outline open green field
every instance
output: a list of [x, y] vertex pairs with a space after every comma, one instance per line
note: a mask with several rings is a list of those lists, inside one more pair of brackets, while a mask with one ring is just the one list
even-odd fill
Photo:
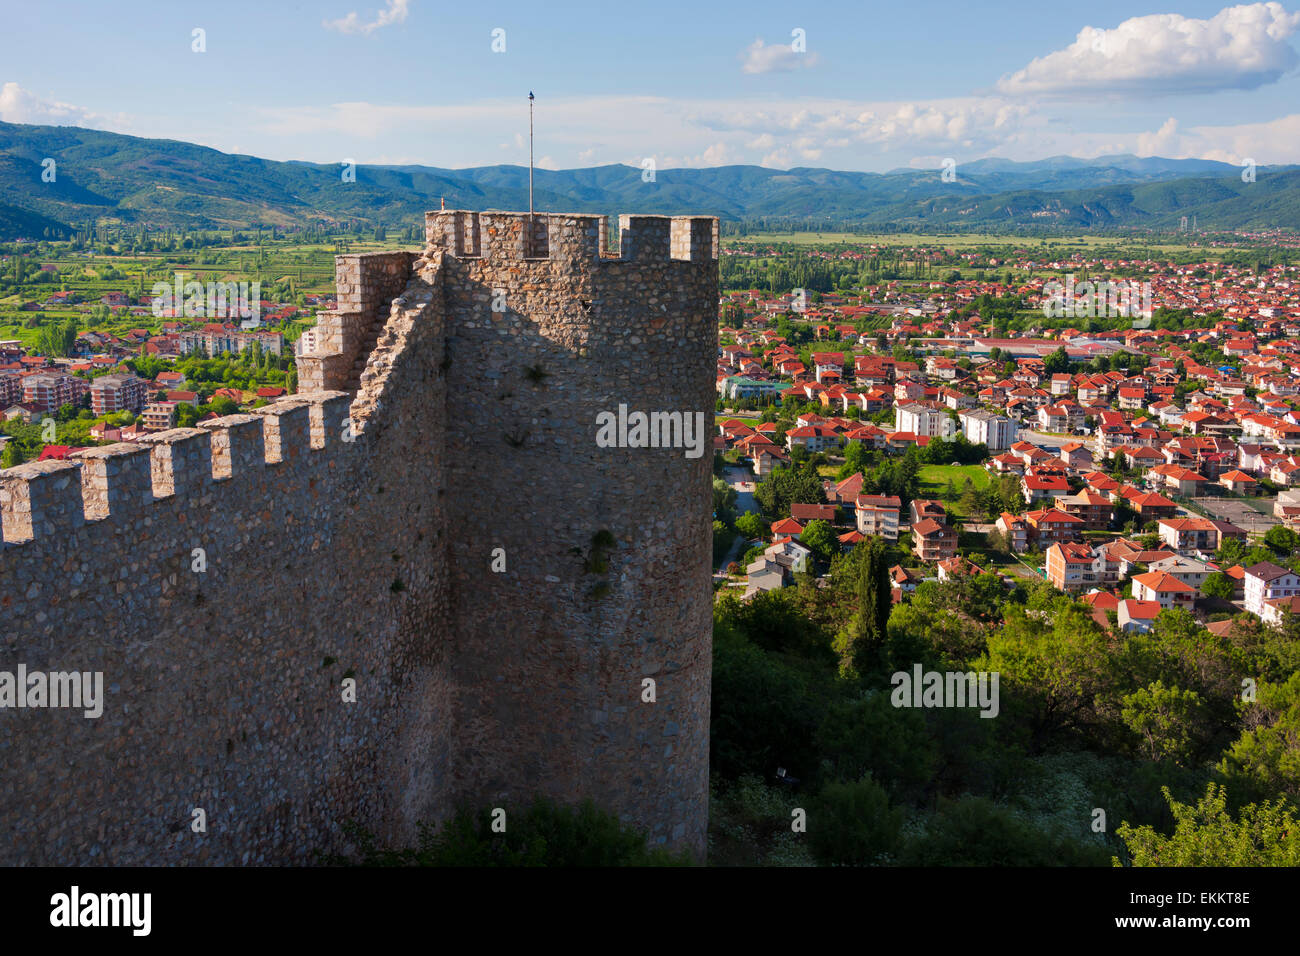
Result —
[[968, 517], [963, 511], [958, 501], [945, 501], [944, 497], [949, 481], [953, 482], [959, 496], [964, 490], [965, 481], [969, 479], [975, 488], [987, 487], [991, 482], [988, 474], [980, 465], [925, 465], [919, 470], [920, 496], [939, 500], [943, 502], [946, 509], [951, 516], [964, 520]]
[[959, 490], [964, 486], [965, 479], [969, 479], [976, 488], [987, 487], [990, 483], [989, 475], [981, 465], [925, 465], [920, 468], [919, 475], [923, 491], [927, 493], [934, 490], [943, 491], [950, 479], [956, 484]]
[[785, 233], [772, 232], [723, 237], [721, 245], [751, 243], [779, 243], [814, 246], [838, 244], [857, 245], [973, 247], [987, 246], [1036, 247], [1059, 250], [1104, 248], [1121, 246], [1158, 247], [1171, 251], [1186, 251], [1192, 248], [1186, 241], [1174, 237], [1146, 236], [1081, 235], [1070, 237], [1024, 236], [967, 232], [940, 234], [917, 234], [905, 233], [883, 234], [827, 233], [805, 232]]

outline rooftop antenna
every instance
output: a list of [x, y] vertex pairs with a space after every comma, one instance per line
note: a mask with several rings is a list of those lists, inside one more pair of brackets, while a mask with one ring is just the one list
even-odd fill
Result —
[[527, 246], [531, 250], [534, 229], [533, 170], [534, 165], [533, 156], [533, 128], [534, 94], [530, 91], [529, 96], [530, 128], [529, 144], [530, 148], [529, 167], [529, 232]]

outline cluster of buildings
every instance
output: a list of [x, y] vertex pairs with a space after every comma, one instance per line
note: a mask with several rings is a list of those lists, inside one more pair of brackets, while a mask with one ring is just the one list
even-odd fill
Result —
[[[1271, 622], [1300, 603], [1295, 573], [1273, 563], [1220, 569], [1212, 559], [1225, 540], [1253, 541], [1278, 522], [1300, 530], [1300, 275], [1292, 266], [1255, 271], [1108, 260], [1091, 264], [1151, 281], [1158, 304], [1216, 317], [1199, 328], [1072, 328], [996, 336], [978, 314], [947, 315], [981, 295], [1019, 294], [1032, 304], [1045, 294], [1043, 279], [1012, 287], [996, 283], [931, 283], [928, 296], [897, 282], [875, 287], [868, 298], [831, 294], [809, 306], [804, 298], [741, 292], [723, 298], [724, 327], [717, 362], [717, 392], [725, 399], [810, 405], [777, 440], [777, 425], [736, 419], [721, 421], [717, 449], [739, 451], [760, 478], [789, 462], [796, 447], [839, 456], [852, 441], [888, 455], [960, 436], [987, 449], [986, 470], [1017, 479], [1025, 507], [999, 515], [993, 525], [1011, 552], [1044, 554], [1043, 574], [1059, 590], [1083, 596], [1099, 614], [1111, 609], [1126, 630], [1147, 628], [1162, 608], [1197, 608], [1205, 578], [1219, 571], [1234, 580], [1238, 606]], [[861, 473], [823, 489], [843, 547], [872, 534], [893, 541], [908, 531], [914, 554], [931, 569], [895, 568], [896, 596], [905, 595], [924, 575], [970, 573], [941, 503], [864, 494]], [[807, 564], [809, 550], [798, 541], [810, 515], [793, 513], [773, 526], [767, 556], [749, 569], [749, 592], [767, 589]], [[772, 325], [772, 316], [791, 313], [823, 343], [797, 350]], [[1161, 545], [1153, 549], [1121, 534], [1126, 523], [1156, 532]], [[1064, 269], [1081, 264], [1073, 260], [1038, 265]], [[1116, 593], [1122, 582], [1131, 582], [1131, 599]], [[891, 349], [905, 342], [909, 359]]]
[[[107, 374], [99, 374], [105, 366], [100, 362], [62, 362], [24, 354], [18, 342], [0, 342], [0, 388], [0, 420], [39, 423], [65, 405], [86, 406], [97, 419], [123, 411], [137, 415], [135, 424], [119, 427], [98, 423], [90, 428], [90, 437], [103, 442], [133, 441], [144, 434], [176, 427], [179, 407], [185, 403], [196, 408], [202, 403], [198, 392], [183, 387], [187, 384], [183, 371], [165, 371], [148, 381], [114, 363]], [[256, 389], [255, 399], [272, 400], [286, 394], [283, 387], [267, 386]], [[212, 394], [242, 404], [247, 400], [244, 392], [234, 388], [219, 388]], [[49, 444], [41, 457], [62, 457], [70, 448]]]

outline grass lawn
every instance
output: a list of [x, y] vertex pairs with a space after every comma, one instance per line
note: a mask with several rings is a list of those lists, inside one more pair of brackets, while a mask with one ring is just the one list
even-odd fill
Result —
[[991, 482], [988, 474], [980, 465], [926, 465], [921, 468], [918, 474], [920, 481], [920, 497], [941, 500], [950, 516], [962, 520], [968, 518], [957, 500], [949, 502], [944, 500], [943, 496], [946, 492], [949, 480], [953, 482], [960, 497], [964, 489], [965, 482], [968, 478], [976, 488], [987, 487]]
[[926, 465], [921, 467], [918, 474], [923, 495], [929, 497], [939, 497], [951, 479], [956, 486], [960, 494], [963, 489], [965, 480], [969, 479], [976, 489], [986, 487], [990, 484], [989, 475], [981, 465]]

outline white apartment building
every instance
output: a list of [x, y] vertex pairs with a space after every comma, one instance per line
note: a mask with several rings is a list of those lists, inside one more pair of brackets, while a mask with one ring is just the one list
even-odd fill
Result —
[[973, 444], [985, 444], [991, 453], [1007, 449], [1014, 443], [1017, 432], [1016, 423], [1010, 418], [997, 415], [982, 409], [961, 411], [958, 416], [962, 424], [965, 437]]
[[872, 535], [891, 540], [897, 540], [899, 532], [899, 515], [902, 501], [898, 496], [859, 495], [855, 502], [857, 531], [865, 535]]
[[1292, 597], [1300, 594], [1300, 577], [1293, 572], [1268, 562], [1262, 562], [1245, 569], [1244, 582], [1244, 603], [1247, 611], [1265, 620], [1271, 617], [1268, 601]]
[[896, 406], [895, 430], [927, 437], [938, 437], [944, 435], [944, 422], [948, 417], [945, 411], [914, 403], [907, 403]]

